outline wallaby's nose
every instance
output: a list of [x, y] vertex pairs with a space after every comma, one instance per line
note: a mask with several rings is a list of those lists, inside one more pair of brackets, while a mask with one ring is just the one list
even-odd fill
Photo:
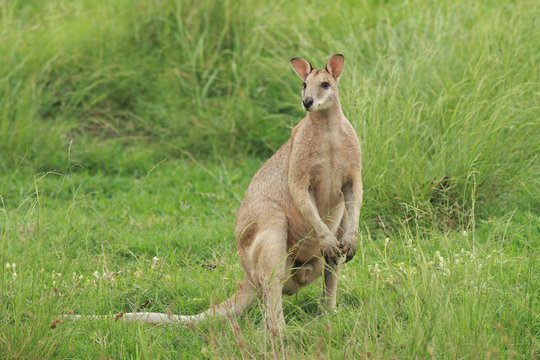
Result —
[[310, 107], [313, 103], [313, 99], [312, 97], [308, 97], [303, 100], [303, 104], [306, 110], [310, 108]]

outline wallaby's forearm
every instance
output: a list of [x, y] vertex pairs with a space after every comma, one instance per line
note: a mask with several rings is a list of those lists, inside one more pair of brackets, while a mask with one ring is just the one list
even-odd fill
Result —
[[309, 186], [302, 187], [297, 185], [299, 182], [290, 181], [289, 182], [290, 191], [294, 202], [306, 220], [313, 228], [316, 234], [321, 238], [326, 238], [329, 236], [333, 236], [327, 225], [323, 221], [320, 216], [316, 207], [312, 190], [310, 190]]
[[346, 184], [343, 188], [343, 192], [346, 209], [346, 213], [347, 219], [344, 229], [345, 233], [357, 233], [359, 220], [360, 210], [362, 203], [362, 197], [363, 193], [362, 184], [361, 178], [357, 177], [352, 181]]

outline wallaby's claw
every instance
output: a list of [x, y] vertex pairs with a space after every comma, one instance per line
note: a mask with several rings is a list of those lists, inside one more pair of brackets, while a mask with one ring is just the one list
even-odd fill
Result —
[[331, 266], [335, 266], [337, 263], [337, 256], [328, 254], [329, 253], [325, 253], [324, 256], [325, 262], [329, 265]]
[[342, 240], [339, 244], [339, 247], [342, 253], [346, 257], [345, 262], [347, 262], [351, 260], [354, 256], [356, 252], [357, 246], [357, 238], [356, 236], [352, 236]]
[[342, 252], [340, 244], [336, 242], [336, 244], [331, 244], [327, 246], [324, 247], [322, 252], [325, 260], [328, 265], [333, 266], [337, 265], [339, 260], [339, 258], [343, 257], [344, 253]]

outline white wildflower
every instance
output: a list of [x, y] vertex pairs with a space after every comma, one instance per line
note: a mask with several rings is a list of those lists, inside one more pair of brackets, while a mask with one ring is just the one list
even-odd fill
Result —
[[448, 276], [450, 274], [450, 270], [446, 267], [446, 263], [444, 257], [442, 257], [439, 251], [437, 251], [435, 252], [436, 262], [436, 269], [442, 271], [444, 275]]
[[375, 265], [368, 265], [368, 270], [372, 275], [376, 275], [380, 274], [381, 270], [378, 263], [375, 263]]
[[412, 274], [416, 274], [417, 272], [417, 268], [415, 267], [410, 267], [406, 269], [405, 270], [405, 274], [411, 275]]
[[157, 264], [157, 263], [159, 260], [159, 258], [157, 257], [153, 257], [152, 262], [151, 268], [154, 269], [156, 268]]
[[10, 269], [11, 266], [10, 263], [6, 263], [6, 269]]
[[435, 256], [437, 260], [437, 265], [442, 268], [445, 266], [445, 262], [444, 257], [443, 258], [438, 250], [435, 252]]

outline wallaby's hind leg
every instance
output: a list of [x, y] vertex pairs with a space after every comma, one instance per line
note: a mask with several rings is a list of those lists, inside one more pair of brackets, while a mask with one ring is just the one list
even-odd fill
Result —
[[[345, 261], [345, 257], [338, 257], [335, 264], [324, 263], [324, 278], [323, 291], [320, 306], [323, 311], [331, 311], [335, 309], [336, 304], [337, 288], [339, 280], [339, 273]], [[345, 211], [341, 216], [340, 226], [336, 230], [337, 232], [336, 237], [340, 242], [343, 236], [344, 230], [347, 225], [347, 215]]]
[[286, 278], [287, 242], [287, 234], [285, 224], [279, 224], [279, 225], [267, 228], [258, 232], [254, 240], [250, 254], [251, 262], [254, 269], [253, 276], [258, 286], [262, 292], [266, 306], [266, 322], [269, 329], [278, 332], [283, 328], [285, 324], [282, 306], [282, 291], [284, 282]]
[[331, 265], [325, 263], [324, 268], [324, 279], [323, 292], [321, 302], [321, 306], [324, 311], [331, 311], [335, 309], [336, 303], [337, 287], [338, 285], [339, 273], [345, 261], [345, 258], [341, 257], [337, 260], [337, 264]]

